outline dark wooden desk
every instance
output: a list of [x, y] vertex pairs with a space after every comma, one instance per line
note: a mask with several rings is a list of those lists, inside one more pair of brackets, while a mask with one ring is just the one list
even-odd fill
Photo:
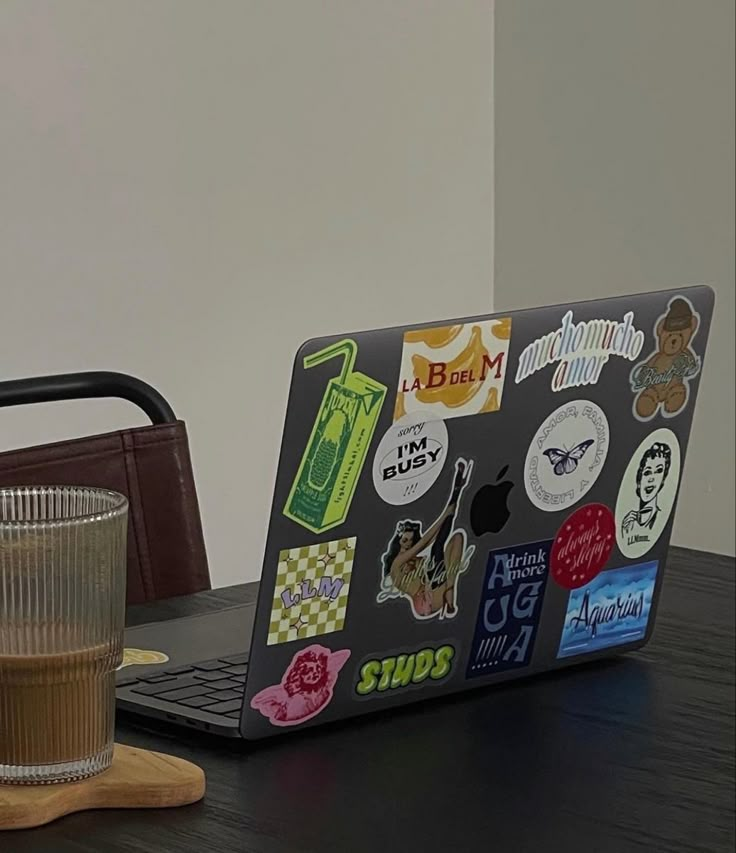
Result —
[[[171, 851], [275, 853], [392, 851], [510, 851], [611, 851], [733, 851], [734, 843], [734, 559], [673, 548], [655, 638], [644, 651], [609, 662], [467, 694], [250, 747], [243, 743], [224, 741], [165, 728], [145, 728], [120, 720], [118, 740], [180, 755], [201, 764], [209, 777], [206, 801], [183, 809], [146, 812], [96, 812], [71, 816], [42, 829], [0, 836], [1, 853], [159, 853]], [[133, 623], [194, 613], [246, 600], [255, 593], [253, 584], [132, 608], [128, 620]]]

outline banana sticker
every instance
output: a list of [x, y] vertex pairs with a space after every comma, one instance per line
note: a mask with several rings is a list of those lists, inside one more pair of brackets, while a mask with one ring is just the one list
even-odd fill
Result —
[[[429, 404], [440, 401], [450, 408], [457, 408], [466, 404], [472, 399], [481, 387], [481, 381], [472, 381], [477, 377], [481, 378], [485, 364], [490, 363], [489, 352], [483, 345], [480, 326], [473, 326], [469, 343], [455, 358], [437, 370], [438, 362], [428, 359], [421, 355], [412, 355], [413, 374], [419, 385], [416, 391], [416, 399], [423, 403]], [[447, 381], [447, 374], [451, 377], [467, 377], [466, 381], [458, 381], [454, 384]], [[442, 378], [442, 382], [431, 382], [435, 378]]]
[[501, 405], [511, 331], [511, 317], [473, 323], [407, 331], [404, 336], [401, 371], [394, 410], [394, 421], [410, 413], [417, 413], [430, 417], [449, 418], [498, 411]]

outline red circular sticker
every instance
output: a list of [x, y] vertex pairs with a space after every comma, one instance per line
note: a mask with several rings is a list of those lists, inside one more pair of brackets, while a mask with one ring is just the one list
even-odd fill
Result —
[[551, 552], [551, 568], [552, 576], [559, 585], [570, 590], [584, 586], [597, 576], [607, 561], [615, 542], [615, 521], [611, 510], [604, 504], [594, 503], [585, 505], [572, 513], [558, 530]]

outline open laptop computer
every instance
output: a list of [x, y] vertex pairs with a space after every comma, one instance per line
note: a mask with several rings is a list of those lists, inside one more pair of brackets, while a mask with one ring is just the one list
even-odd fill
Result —
[[694, 287], [309, 340], [299, 351], [294, 366], [257, 603], [128, 630], [126, 664], [117, 674], [118, 708], [230, 735], [254, 739], [554, 669], [644, 646], [652, 633], [714, 303], [710, 287]]

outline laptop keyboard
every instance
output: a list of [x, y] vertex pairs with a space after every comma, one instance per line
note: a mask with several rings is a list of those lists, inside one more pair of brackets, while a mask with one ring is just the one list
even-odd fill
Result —
[[150, 676], [124, 678], [116, 682], [116, 687], [128, 687], [132, 692], [191, 708], [201, 709], [211, 713], [238, 719], [240, 715], [247, 672], [249, 655], [246, 653], [169, 669]]

